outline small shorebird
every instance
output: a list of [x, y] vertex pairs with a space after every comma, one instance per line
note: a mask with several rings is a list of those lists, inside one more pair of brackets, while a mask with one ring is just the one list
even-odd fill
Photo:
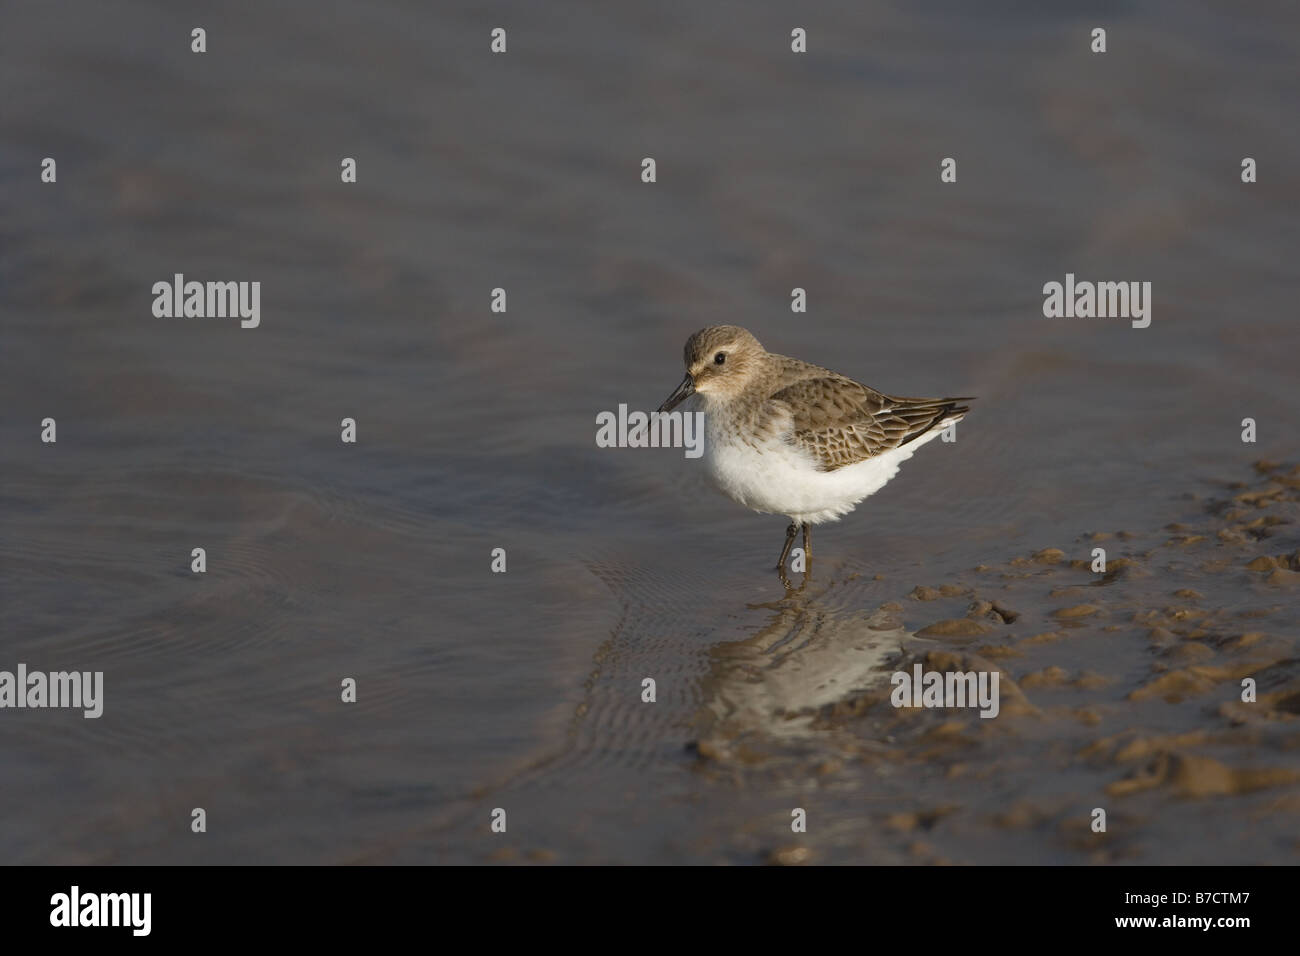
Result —
[[886, 484], [917, 448], [966, 415], [969, 397], [910, 398], [887, 395], [833, 372], [796, 359], [767, 352], [751, 333], [735, 325], [704, 328], [688, 338], [684, 352], [687, 376], [657, 411], [665, 413], [693, 394], [700, 396], [705, 414], [705, 464], [714, 482], [734, 501], [757, 512], [788, 515], [790, 522], [777, 568], [782, 571], [798, 531], [802, 528], [805, 557], [810, 560], [811, 525], [837, 520]]

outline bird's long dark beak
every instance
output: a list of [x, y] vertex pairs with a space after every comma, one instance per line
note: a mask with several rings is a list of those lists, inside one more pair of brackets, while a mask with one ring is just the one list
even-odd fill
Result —
[[663, 413], [670, 410], [695, 393], [695, 387], [689, 372], [682, 382], [676, 389], [661, 405], [656, 411]]

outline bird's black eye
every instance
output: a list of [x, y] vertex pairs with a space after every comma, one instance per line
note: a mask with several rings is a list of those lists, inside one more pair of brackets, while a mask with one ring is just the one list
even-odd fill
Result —
[[716, 365], [721, 365], [725, 363], [726, 353], [719, 351], [714, 357], [714, 361]]

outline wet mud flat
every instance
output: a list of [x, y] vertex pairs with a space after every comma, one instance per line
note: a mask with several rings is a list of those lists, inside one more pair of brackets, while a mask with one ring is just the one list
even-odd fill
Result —
[[[718, 650], [689, 750], [696, 775], [736, 794], [780, 794], [809, 813], [808, 832], [773, 840], [783, 810], [767, 809], [735, 828], [730, 849], [768, 862], [1031, 863], [1300, 863], [1300, 467], [1260, 461], [1242, 479], [1203, 484], [1176, 500], [1153, 503], [1152, 516], [1168, 518], [1150, 528], [1098, 529], [938, 581], [917, 581], [913, 590], [790, 648], [770, 646], [764, 634]], [[913, 673], [997, 672], [1000, 701], [995, 717], [981, 717], [979, 707], [895, 707], [893, 673]], [[788, 641], [790, 619], [809, 614], [852, 580], [817, 583], [816, 567], [808, 585], [776, 604], [771, 636]]]

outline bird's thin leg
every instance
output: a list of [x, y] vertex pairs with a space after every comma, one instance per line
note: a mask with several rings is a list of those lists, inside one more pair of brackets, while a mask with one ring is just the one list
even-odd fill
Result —
[[778, 561], [777, 570], [783, 570], [786, 560], [793, 545], [798, 528], [798, 525], [792, 523], [788, 526], [785, 543]]
[[802, 526], [802, 537], [805, 563], [805, 567], [810, 567], [811, 559], [811, 525], [805, 522]]

